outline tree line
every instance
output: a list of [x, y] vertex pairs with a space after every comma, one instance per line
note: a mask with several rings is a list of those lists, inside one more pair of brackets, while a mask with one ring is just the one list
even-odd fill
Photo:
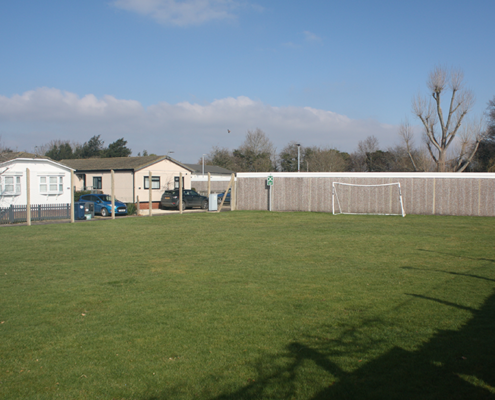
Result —
[[82, 144], [76, 143], [71, 143], [68, 141], [55, 140], [41, 147], [37, 148], [37, 152], [49, 157], [54, 160], [59, 161], [65, 159], [83, 159], [92, 158], [129, 157], [133, 151], [126, 146], [127, 142], [124, 138], [119, 139], [105, 147], [104, 142], [100, 137], [100, 135], [95, 135], [86, 142]]
[[342, 172], [346, 171], [361, 172], [425, 172], [429, 171], [446, 172], [495, 172], [495, 97], [489, 103], [484, 118], [471, 119], [467, 117], [474, 103], [474, 94], [464, 87], [462, 71], [436, 67], [430, 74], [427, 82], [428, 96], [417, 95], [412, 100], [412, 110], [414, 115], [422, 125], [423, 129], [420, 146], [415, 145], [413, 128], [407, 119], [401, 125], [398, 132], [402, 144], [385, 150], [380, 148], [378, 140], [373, 135], [359, 142], [355, 151], [349, 154], [327, 146], [304, 147], [301, 143], [291, 142], [277, 154], [272, 143], [264, 132], [259, 129], [248, 131], [245, 140], [238, 149], [232, 150], [226, 148], [214, 147], [205, 159], [206, 164], [217, 165], [238, 172], [263, 172], [270, 171], [293, 172], [298, 170], [312, 172]]
[[278, 153], [274, 150], [273, 144], [260, 128], [253, 131], [248, 131], [245, 139], [239, 148], [232, 150], [225, 148], [215, 147], [205, 156], [205, 164], [220, 166], [236, 172], [266, 172], [270, 171], [289, 172], [295, 172], [299, 170], [305, 172], [340, 172], [353, 171], [357, 172], [412, 171], [412, 166], [407, 152], [399, 146], [385, 151], [379, 149], [379, 142], [373, 135], [358, 143], [356, 151], [351, 153], [343, 152], [327, 146], [307, 146], [293, 141], [289, 143]]
[[445, 149], [444, 155], [439, 157], [433, 153], [432, 144], [428, 147], [427, 139], [423, 138], [423, 146], [414, 147], [411, 125], [405, 124], [401, 126], [398, 133], [403, 143], [386, 149], [381, 149], [378, 139], [372, 135], [357, 143], [356, 150], [349, 154], [327, 146], [307, 146], [293, 141], [289, 143], [277, 153], [273, 144], [265, 132], [258, 128], [247, 132], [244, 142], [237, 148], [233, 150], [216, 146], [205, 156], [205, 164], [219, 166], [237, 172], [267, 172], [271, 171], [292, 172], [302, 171], [307, 172], [419, 172], [440, 171], [495, 172], [495, 96], [488, 104], [487, 111], [488, 123], [484, 130], [480, 130], [480, 125], [468, 129], [478, 129], [477, 134], [470, 138], [464, 134], [456, 149], [452, 148], [450, 153]]
[[[132, 154], [132, 150], [127, 147], [127, 141], [123, 138], [119, 139], [105, 147], [100, 135], [95, 135], [82, 144], [65, 140], [53, 140], [46, 144], [39, 146], [35, 146], [35, 155], [46, 156], [56, 161], [67, 159], [107, 158], [116, 157], [128, 157]], [[10, 153], [15, 151], [3, 144], [0, 135], [0, 153]], [[141, 151], [136, 156], [156, 156], [156, 154], [149, 154], [145, 149], [141, 155]]]

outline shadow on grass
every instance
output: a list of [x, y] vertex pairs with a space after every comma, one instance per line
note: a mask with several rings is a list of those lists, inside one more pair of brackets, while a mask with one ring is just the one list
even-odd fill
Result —
[[452, 253], [436, 251], [437, 250], [417, 249], [419, 251], [433, 253], [435, 253], [451, 257], [461, 258], [473, 260], [478, 261], [488, 261], [494, 263], [495, 263], [495, 259], [484, 258], [468, 257], [461, 255]]
[[[467, 277], [495, 282], [495, 279], [493, 279], [477, 275], [472, 274], [468, 274], [455, 272], [442, 270], [426, 268], [421, 268], [406, 266], [402, 267], [400, 267], [401, 269], [416, 270], [432, 272], [432, 271], [447, 274], [461, 276]], [[484, 259], [482, 260], [486, 260], [488, 259]]]
[[[457, 331], [448, 330], [440, 331], [416, 350], [411, 351], [395, 347], [373, 360], [359, 364], [345, 372], [338, 364], [337, 357], [354, 357], [359, 347], [361, 355], [380, 343], [369, 341], [363, 346], [359, 339], [357, 329], [351, 330], [338, 340], [318, 341], [314, 337], [306, 342], [294, 342], [287, 345], [284, 351], [276, 355], [267, 355], [257, 360], [254, 366], [256, 374], [244, 387], [215, 396], [205, 392], [198, 394], [198, 398], [221, 400], [232, 399], [254, 400], [259, 399], [385, 399], [495, 399], [495, 292], [487, 300], [479, 310], [468, 309], [472, 312], [472, 318]], [[436, 299], [412, 294], [420, 300], [439, 302], [447, 306], [458, 306]], [[169, 392], [148, 400], [173, 398], [173, 394]], [[314, 363], [318, 368], [312, 367], [312, 375], [307, 372], [308, 363]], [[376, 324], [381, 321], [368, 321], [367, 323]]]

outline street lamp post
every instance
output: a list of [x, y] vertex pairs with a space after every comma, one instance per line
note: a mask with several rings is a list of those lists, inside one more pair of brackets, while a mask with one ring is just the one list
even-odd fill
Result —
[[302, 145], [298, 144], [295, 144], [297, 145], [298, 153], [298, 172], [300, 172], [300, 146]]
[[205, 155], [207, 154], [203, 154], [202, 159], [202, 174], [204, 178], [205, 162]]

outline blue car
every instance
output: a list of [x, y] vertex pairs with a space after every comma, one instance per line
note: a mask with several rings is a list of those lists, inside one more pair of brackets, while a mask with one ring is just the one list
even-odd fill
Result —
[[224, 204], [230, 204], [231, 198], [231, 189], [228, 190], [226, 197], [225, 194], [225, 192], [218, 194], [217, 198], [218, 202], [219, 205], [223, 199], [224, 195], [225, 197], [225, 198]]
[[[87, 201], [94, 202], [94, 212], [104, 217], [111, 215], [112, 197], [106, 194], [89, 194], [80, 196], [79, 202], [83, 201]], [[116, 199], [115, 200], [115, 215], [127, 215], [127, 209], [126, 204]]]

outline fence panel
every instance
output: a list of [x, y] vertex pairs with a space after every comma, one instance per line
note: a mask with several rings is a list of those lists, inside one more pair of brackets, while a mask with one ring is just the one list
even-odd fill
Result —
[[[70, 219], [71, 213], [71, 204], [36, 204], [31, 206], [31, 221], [57, 220], [60, 219]], [[0, 208], [0, 224], [8, 224], [27, 222], [27, 205], [11, 205], [10, 207]]]
[[[268, 210], [268, 193], [266, 181], [268, 174], [274, 175], [272, 211], [309, 211], [332, 212], [332, 183], [336, 182], [369, 185], [400, 183], [404, 207], [406, 214], [437, 215], [495, 216], [495, 174], [490, 173], [335, 173], [237, 173], [238, 187], [237, 210]], [[398, 202], [391, 202], [392, 197], [390, 193], [392, 189], [388, 188], [368, 194], [364, 191], [362, 196], [348, 198], [352, 205], [364, 210], [371, 204], [385, 213], [397, 213]]]

